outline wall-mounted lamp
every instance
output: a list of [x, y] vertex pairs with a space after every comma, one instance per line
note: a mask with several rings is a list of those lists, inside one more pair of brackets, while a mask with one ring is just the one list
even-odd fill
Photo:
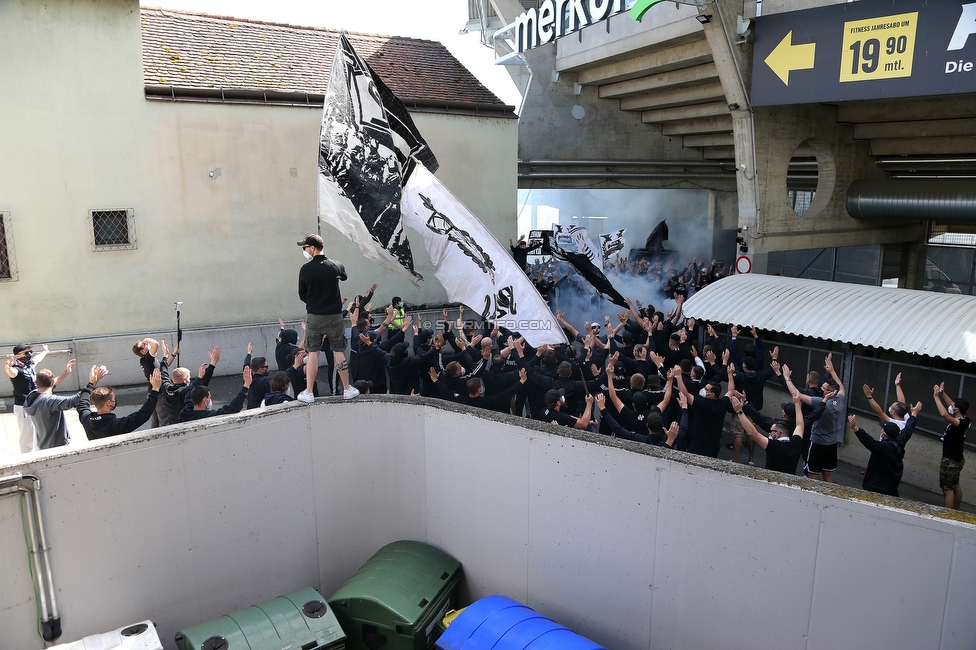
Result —
[[551, 71], [551, 79], [552, 83], [557, 83], [559, 80], [560, 75], [559, 71], [555, 70]]
[[699, 14], [695, 16], [696, 20], [702, 24], [706, 24], [711, 21], [712, 15], [708, 14]]
[[582, 85], [578, 83], [574, 83], [574, 94], [576, 95], [580, 95], [582, 91]]
[[737, 25], [736, 32], [738, 37], [744, 37], [749, 30], [751, 26], [752, 22], [750, 19], [744, 19], [741, 15], [737, 15]]
[[740, 106], [738, 103], [730, 103], [732, 104], [728, 104], [728, 108], [730, 111], [734, 111], [739, 110]]

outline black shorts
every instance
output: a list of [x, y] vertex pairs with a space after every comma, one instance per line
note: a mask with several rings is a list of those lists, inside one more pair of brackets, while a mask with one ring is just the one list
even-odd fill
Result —
[[812, 474], [819, 474], [824, 471], [832, 472], [837, 470], [837, 444], [823, 445], [816, 443], [811, 443], [808, 452], [805, 471]]

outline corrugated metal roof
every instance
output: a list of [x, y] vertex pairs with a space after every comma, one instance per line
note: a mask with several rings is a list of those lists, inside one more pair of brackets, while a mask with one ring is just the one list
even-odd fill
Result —
[[976, 362], [976, 296], [970, 296], [754, 274], [730, 276], [705, 287], [688, 300], [683, 309], [684, 314], [708, 322], [729, 323], [786, 333], [968, 362]]

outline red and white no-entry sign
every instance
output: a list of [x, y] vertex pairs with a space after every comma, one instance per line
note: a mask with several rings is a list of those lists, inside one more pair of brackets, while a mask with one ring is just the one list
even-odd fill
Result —
[[746, 274], [751, 273], [753, 264], [752, 261], [751, 256], [744, 254], [737, 257], [735, 263], [735, 270], [737, 274]]

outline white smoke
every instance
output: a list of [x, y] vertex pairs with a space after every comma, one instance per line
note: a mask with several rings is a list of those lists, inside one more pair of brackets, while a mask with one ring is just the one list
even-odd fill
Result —
[[[528, 230], [550, 219], [557, 210], [560, 225], [576, 224], [586, 227], [591, 238], [623, 228], [627, 228], [625, 249], [608, 260], [605, 266], [609, 269], [619, 257], [627, 258], [631, 249], [642, 248], [649, 234], [660, 221], [666, 219], [669, 230], [669, 240], [663, 244], [667, 253], [663, 261], [666, 267], [671, 258], [678, 273], [697, 255], [700, 263], [713, 249], [712, 234], [708, 227], [708, 190], [666, 189], [533, 189], [519, 191], [519, 234], [528, 235]], [[616, 315], [625, 310], [598, 296], [592, 286], [580, 278], [576, 281], [561, 281], [552, 301], [554, 307], [564, 312], [569, 323], [581, 330], [584, 321], [604, 323], [604, 317], [610, 314], [612, 326], [620, 323]], [[662, 283], [644, 276], [636, 277], [608, 272], [607, 276], [620, 293], [666, 314], [677, 305], [672, 298], [663, 296]], [[566, 265], [557, 263], [560, 271], [555, 274], [561, 279], [565, 274]]]

